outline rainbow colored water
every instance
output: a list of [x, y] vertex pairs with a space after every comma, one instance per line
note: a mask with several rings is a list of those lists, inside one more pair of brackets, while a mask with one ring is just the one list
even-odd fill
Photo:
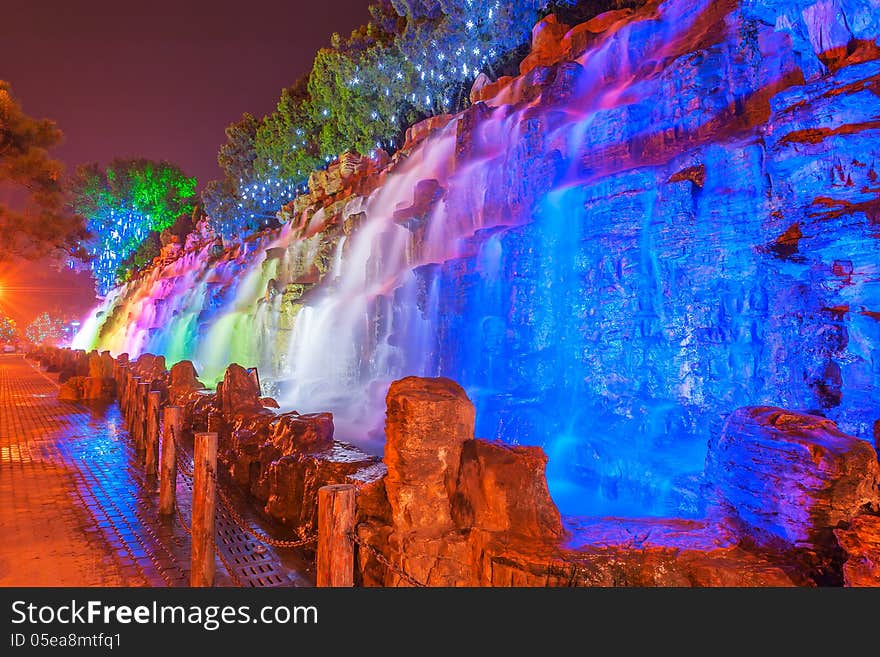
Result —
[[[791, 138], [804, 130], [864, 125], [880, 114], [880, 96], [863, 82], [880, 74], [880, 62], [868, 61], [829, 72], [818, 55], [846, 40], [880, 34], [879, 15], [869, 0], [826, 12], [827, 2], [671, 2], [613, 23], [576, 62], [530, 74], [432, 134], [367, 198], [351, 198], [335, 227], [324, 228], [324, 211], [312, 218], [305, 236], [292, 228], [229, 248], [221, 257], [207, 244], [111, 293], [82, 329], [76, 346], [193, 360], [206, 382], [218, 381], [229, 361], [260, 368], [261, 379], [285, 409], [334, 412], [337, 437], [380, 453], [385, 393], [390, 382], [405, 375], [450, 376], [464, 385], [477, 406], [479, 436], [545, 447], [551, 492], [564, 514], [699, 516], [706, 441], [735, 407], [768, 404], [826, 414], [851, 433], [870, 439], [880, 391], [880, 260], [877, 255], [876, 172], [880, 162], [880, 131], [870, 127], [835, 132], [812, 143]], [[802, 237], [792, 245], [777, 239], [796, 223]], [[339, 225], [354, 217], [359, 227], [345, 235]]]

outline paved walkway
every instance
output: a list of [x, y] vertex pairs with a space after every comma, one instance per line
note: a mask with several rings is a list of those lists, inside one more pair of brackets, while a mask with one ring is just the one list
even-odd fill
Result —
[[[156, 511], [156, 483], [143, 475], [116, 404], [86, 405], [57, 401], [58, 386], [53, 375], [44, 374], [19, 355], [1, 355], [0, 360], [0, 586], [184, 586], [188, 584], [189, 538], [177, 521], [160, 518]], [[216, 585], [285, 586], [308, 584], [308, 579], [295, 574], [306, 567], [296, 554], [280, 554], [253, 541], [237, 529], [225, 514], [218, 513], [218, 542], [234, 575], [218, 563]], [[182, 510], [187, 515], [187, 496], [192, 482], [181, 476], [178, 487]]]

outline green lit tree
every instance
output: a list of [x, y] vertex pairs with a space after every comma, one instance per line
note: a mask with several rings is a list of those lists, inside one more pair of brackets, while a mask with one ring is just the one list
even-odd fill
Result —
[[580, 22], [607, 10], [643, 5], [647, 0], [523, 0], [517, 3], [492, 0], [378, 0], [370, 7], [371, 21], [345, 37], [333, 34], [329, 47], [318, 51], [309, 75], [282, 92], [276, 111], [261, 120], [247, 114], [227, 129], [227, 142], [221, 147], [218, 160], [224, 172], [223, 179], [210, 183], [201, 196], [215, 229], [229, 237], [273, 222], [275, 211], [295, 195], [312, 170], [326, 165], [347, 149], [366, 154], [380, 146], [392, 152], [399, 144], [407, 127], [426, 116], [462, 110], [469, 101], [469, 89], [480, 72], [492, 77], [517, 73], [520, 60], [528, 52], [533, 26], [548, 11], [562, 13], [564, 22]]
[[256, 156], [254, 166], [256, 176], [268, 179], [275, 177], [289, 181], [302, 181], [321, 164], [320, 153], [313, 138], [316, 128], [313, 118], [308, 89], [309, 77], [303, 77], [292, 86], [283, 90], [275, 112], [266, 117], [257, 129], [255, 137]]
[[317, 127], [318, 150], [326, 162], [348, 149], [366, 154], [376, 148], [383, 147], [390, 150], [402, 132], [419, 114], [410, 110], [418, 104], [413, 102], [410, 83], [415, 75], [413, 67], [394, 46], [394, 35], [385, 33], [371, 23], [357, 30], [346, 40], [334, 34], [331, 48], [321, 49], [316, 56], [308, 85], [312, 123]]
[[78, 167], [72, 186], [73, 209], [87, 219], [87, 227], [92, 237], [85, 245], [92, 257], [91, 264], [100, 294], [105, 294], [120, 278], [120, 264], [136, 251], [152, 232], [160, 232], [172, 226], [180, 215], [191, 213], [195, 206], [196, 178], [188, 177], [178, 166], [168, 163], [139, 159], [135, 160], [115, 160], [106, 168], [93, 164]]

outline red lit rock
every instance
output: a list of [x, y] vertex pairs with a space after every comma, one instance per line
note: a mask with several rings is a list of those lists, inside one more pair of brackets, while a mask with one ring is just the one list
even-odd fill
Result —
[[395, 222], [416, 233], [425, 226], [429, 214], [437, 202], [442, 198], [444, 190], [434, 178], [417, 182], [413, 193], [414, 197], [413, 204], [407, 208], [396, 208], [393, 217]]
[[59, 400], [72, 401], [86, 401], [109, 400], [114, 397], [116, 388], [115, 380], [111, 378], [106, 378], [79, 376], [74, 376], [67, 379], [61, 386], [58, 396]]
[[59, 390], [58, 399], [64, 401], [78, 401], [82, 399], [82, 392], [83, 382], [86, 377], [68, 377], [62, 384]]
[[492, 82], [486, 74], [482, 72], [478, 74], [473, 83], [470, 90], [469, 97], [471, 104], [484, 99], [482, 92]]
[[545, 475], [547, 456], [540, 447], [516, 447], [497, 442], [470, 440], [464, 443], [452, 512], [457, 525], [462, 528], [476, 527], [488, 531], [509, 531], [534, 537], [559, 537], [564, 534], [560, 514], [549, 493]]
[[846, 560], [843, 565], [844, 585], [849, 586], [867, 586], [876, 587], [880, 586], [880, 516], [874, 515], [860, 515], [853, 519], [846, 529], [835, 529], [834, 533], [841, 547], [846, 554]]
[[132, 366], [132, 370], [135, 376], [139, 377], [146, 381], [153, 381], [163, 379], [166, 375], [165, 360], [164, 356], [146, 353], [141, 355]]
[[534, 26], [532, 33], [532, 44], [531, 53], [520, 63], [520, 74], [524, 75], [539, 66], [546, 66], [562, 60], [564, 51], [562, 41], [569, 29], [566, 25], [559, 23], [555, 15], [551, 14]]
[[406, 130], [403, 150], [411, 149], [413, 147], [433, 132], [440, 129], [449, 123], [454, 116], [450, 114], [440, 114], [425, 119], [412, 125]]
[[229, 420], [239, 415], [257, 414], [263, 410], [260, 387], [254, 373], [236, 364], [231, 364], [226, 370], [223, 381], [218, 387], [218, 394], [220, 402], [220, 407], [225, 417]]
[[261, 478], [253, 488], [264, 495], [266, 513], [283, 523], [294, 527], [304, 535], [315, 533], [317, 517], [317, 490], [324, 485], [349, 482], [356, 483], [359, 475], [376, 465], [377, 458], [366, 454], [354, 447], [336, 441], [328, 450], [309, 453], [297, 452], [276, 459], [265, 467]]
[[604, 587], [790, 587], [799, 585], [784, 570], [765, 559], [738, 548], [734, 548], [707, 553], [662, 549], [635, 551], [624, 549], [605, 549], [568, 558], [548, 558], [547, 552], [530, 551], [525, 545], [519, 551], [494, 555], [487, 559], [479, 586], [579, 586]]
[[172, 404], [183, 404], [188, 397], [190, 393], [206, 388], [198, 379], [198, 374], [192, 362], [188, 360], [184, 360], [173, 365], [170, 371], [169, 399]]
[[107, 351], [100, 354], [93, 352], [88, 357], [89, 376], [95, 378], [113, 378], [113, 359]]
[[281, 454], [288, 455], [298, 452], [306, 452], [329, 448], [332, 444], [334, 427], [331, 413], [321, 413], [301, 415], [297, 413], [285, 413], [274, 419], [269, 427], [269, 441]]
[[454, 528], [451, 512], [450, 501], [458, 476], [462, 445], [473, 437], [475, 409], [462, 388], [450, 379], [427, 379], [409, 377], [391, 384], [387, 397], [385, 460], [388, 472], [385, 484], [395, 527], [400, 531], [423, 529], [436, 534]]
[[691, 166], [684, 169], [671, 176], [667, 182], [670, 183], [688, 181], [692, 182], [696, 186], [701, 189], [704, 187], [705, 183], [706, 172], [704, 163], [699, 165]]

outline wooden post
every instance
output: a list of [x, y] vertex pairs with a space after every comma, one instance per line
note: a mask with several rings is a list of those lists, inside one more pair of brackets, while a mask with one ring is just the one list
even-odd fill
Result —
[[146, 451], [145, 460], [145, 473], [148, 475], [156, 475], [157, 471], [159, 452], [159, 424], [160, 406], [162, 393], [159, 391], [150, 391], [148, 394], [147, 404], [146, 435], [145, 447]]
[[125, 394], [127, 390], [126, 386], [129, 372], [127, 366], [118, 362], [119, 361], [114, 360], [117, 368], [117, 396], [123, 416], [125, 413]]
[[122, 373], [120, 404], [123, 416], [127, 419], [128, 413], [128, 408], [129, 394], [132, 375], [129, 369], [127, 367]]
[[210, 587], [214, 585], [215, 565], [215, 513], [216, 491], [217, 433], [206, 432], [195, 434], [192, 516], [191, 528], [192, 532], [191, 573], [190, 586], [195, 587]]
[[164, 410], [164, 419], [161, 444], [161, 460], [159, 478], [160, 487], [158, 512], [163, 515], [173, 515], [175, 502], [177, 473], [176, 454], [176, 447], [175, 440], [179, 439], [182, 426], [182, 408], [177, 406], [167, 406]]
[[142, 380], [137, 384], [135, 410], [133, 416], [135, 431], [135, 438], [136, 448], [138, 452], [142, 452], [145, 448], [146, 436], [147, 402], [151, 384]]
[[133, 378], [133, 374], [129, 371], [123, 373], [123, 381], [122, 388], [123, 394], [120, 403], [123, 415], [126, 420], [128, 419], [129, 407], [129, 403], [131, 382]]
[[120, 402], [122, 410], [123, 416], [127, 418], [129, 397], [129, 391], [133, 375], [129, 367], [125, 366], [122, 372], [120, 388], [121, 392], [121, 397]]
[[136, 442], [136, 418], [138, 386], [141, 384], [141, 378], [133, 375], [130, 387], [130, 393], [128, 407], [128, 417], [127, 417], [129, 429]]
[[354, 530], [356, 509], [355, 504], [356, 488], [353, 484], [325, 485], [318, 490], [318, 541], [317, 545], [316, 584], [320, 587], [353, 587], [354, 556], [353, 543], [349, 535]]

